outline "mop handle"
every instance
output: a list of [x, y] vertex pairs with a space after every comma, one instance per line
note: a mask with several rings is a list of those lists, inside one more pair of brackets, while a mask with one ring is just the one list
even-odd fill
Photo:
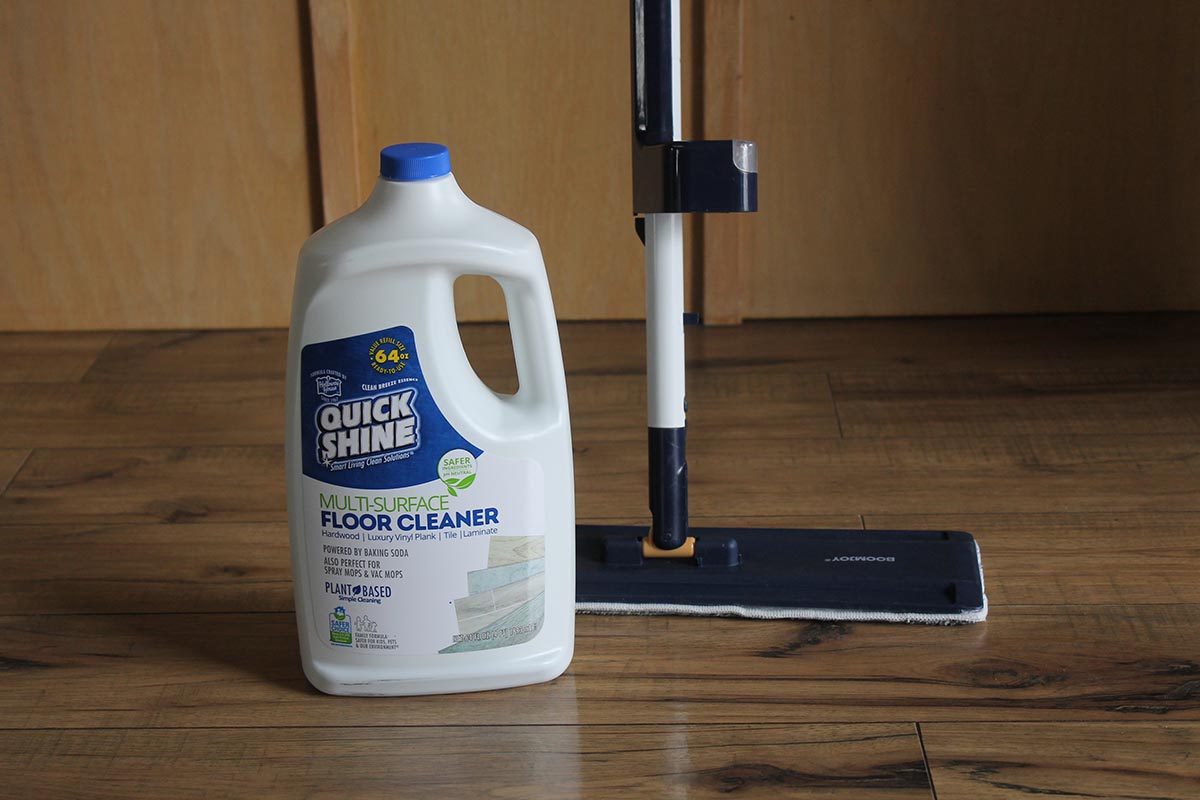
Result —
[[650, 507], [653, 519], [652, 538], [658, 549], [669, 550], [685, 545], [688, 530], [685, 398], [685, 377], [682, 213], [647, 214], [645, 223], [647, 330], [647, 394]]
[[[645, 250], [647, 318], [648, 426], [653, 429], [677, 429], [685, 426], [685, 365], [683, 321], [684, 305], [683, 275], [684, 257], [682, 213], [654, 213], [645, 216]], [[657, 80], [670, 85], [670, 105], [663, 108], [659, 124], [667, 141], [681, 140], [681, 42], [678, 22], [680, 0], [670, 0], [670, 18], [668, 23], [669, 57]]]
[[682, 141], [680, 0], [631, 0], [633, 127], [633, 213], [643, 215], [646, 255], [648, 443], [650, 508], [653, 519], [650, 555], [682, 556], [688, 548], [688, 513], [685, 402], [685, 362], [683, 320], [683, 213], [746, 212], [757, 210], [757, 161], [754, 143], [741, 140]]
[[[653, 520], [651, 535], [654, 545], [665, 551], [683, 546], [687, 536], [687, 471], [685, 449], [685, 383], [683, 257], [684, 253], [682, 213], [650, 213], [645, 215], [646, 318], [647, 332], [647, 405], [650, 508]], [[632, 9], [634, 30], [635, 134], [641, 144], [662, 144], [681, 140], [681, 46], [679, 1], [634, 0]]]

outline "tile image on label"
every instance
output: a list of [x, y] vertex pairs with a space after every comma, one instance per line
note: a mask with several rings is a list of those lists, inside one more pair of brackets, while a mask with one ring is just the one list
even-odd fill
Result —
[[459, 632], [454, 644], [439, 651], [443, 653], [469, 652], [524, 643], [535, 637], [540, 630], [544, 617], [544, 536], [495, 536], [490, 539], [487, 567], [467, 573], [468, 595], [453, 601]]

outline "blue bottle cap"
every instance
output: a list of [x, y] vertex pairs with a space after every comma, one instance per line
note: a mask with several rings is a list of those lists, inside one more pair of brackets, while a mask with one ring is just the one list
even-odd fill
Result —
[[448, 147], [440, 144], [417, 142], [391, 145], [382, 150], [380, 156], [380, 176], [391, 181], [415, 181], [443, 176], [451, 172]]

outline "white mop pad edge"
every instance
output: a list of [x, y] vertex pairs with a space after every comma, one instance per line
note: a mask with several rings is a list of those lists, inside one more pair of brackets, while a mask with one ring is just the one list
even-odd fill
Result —
[[[981, 607], [954, 614], [903, 613], [849, 609], [770, 607], [760, 607], [736, 605], [696, 605], [661, 603], [576, 603], [577, 613], [603, 615], [666, 615], [724, 617], [769, 620], [794, 620], [872, 622], [936, 625], [952, 625], [977, 623], [986, 620], [988, 613], [988, 601], [985, 591]], [[983, 574], [981, 554], [976, 542], [977, 565], [983, 586]]]

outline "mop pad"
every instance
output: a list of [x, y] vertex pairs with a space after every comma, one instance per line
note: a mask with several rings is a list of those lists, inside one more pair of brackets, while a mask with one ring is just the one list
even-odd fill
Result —
[[[737, 556], [717, 564], [702, 559], [640, 559], [633, 544], [646, 529], [626, 526], [580, 525], [577, 529], [577, 612], [614, 615], [673, 615], [950, 625], [985, 621], [988, 612], [979, 547], [971, 535], [954, 531], [889, 531], [702, 528], [690, 530], [698, 541], [716, 538], [736, 541]], [[613, 544], [629, 545], [614, 550]]]
[[665, 615], [731, 617], [765, 620], [794, 620], [895, 623], [936, 625], [970, 624], [985, 621], [987, 614], [986, 596], [983, 607], [961, 614], [939, 614], [903, 613], [863, 610], [846, 610], [811, 608], [752, 607], [729, 605], [708, 606], [676, 604], [579, 603], [576, 607], [578, 613], [600, 615]]

